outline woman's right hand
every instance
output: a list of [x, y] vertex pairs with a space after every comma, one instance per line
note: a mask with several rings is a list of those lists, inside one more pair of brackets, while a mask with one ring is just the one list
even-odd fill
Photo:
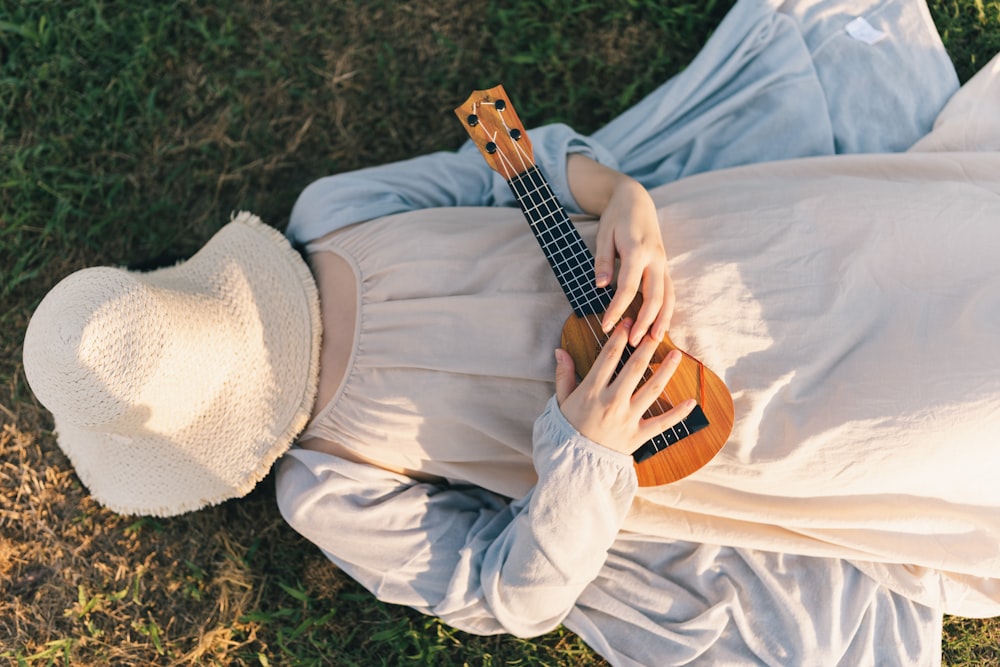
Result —
[[617, 326], [586, 376], [578, 385], [573, 360], [565, 350], [556, 349], [556, 397], [564, 416], [582, 435], [617, 452], [630, 455], [647, 441], [683, 420], [696, 405], [693, 399], [685, 400], [662, 414], [646, 418], [645, 413], [658, 398], [681, 360], [681, 354], [675, 350], [670, 352], [651, 377], [639, 386], [659, 343], [646, 334], [621, 370], [615, 373], [627, 342], [632, 322], [626, 318]]

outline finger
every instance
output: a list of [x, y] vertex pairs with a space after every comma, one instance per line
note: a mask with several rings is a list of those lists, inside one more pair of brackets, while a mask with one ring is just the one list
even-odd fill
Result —
[[616, 372], [628, 339], [628, 333], [633, 321], [629, 318], [625, 318], [615, 329], [605, 343], [586, 376], [587, 380], [593, 378], [595, 382], [600, 382], [604, 387], [609, 383]]
[[[650, 377], [633, 395], [633, 403], [644, 411], [650, 408], [661, 396], [665, 388], [676, 371], [682, 359], [682, 354], [677, 350], [672, 350], [664, 359]], [[646, 340], [652, 340], [648, 336]]]
[[695, 399], [687, 399], [664, 413], [642, 420], [640, 426], [639, 431], [644, 442], [662, 433], [675, 426], [685, 419], [689, 415], [696, 405]]
[[672, 279], [667, 273], [664, 278], [664, 292], [663, 305], [660, 311], [659, 315], [651, 328], [651, 335], [657, 340], [661, 340], [666, 336], [669, 329], [672, 316], [676, 303], [676, 296]]
[[634, 394], [638, 386], [648, 372], [650, 362], [659, 344], [649, 336], [642, 338], [639, 346], [634, 349], [628, 360], [619, 372], [615, 380], [616, 384], [626, 389], [630, 396]]
[[613, 230], [612, 225], [600, 225], [596, 240], [595, 263], [595, 285], [600, 288], [609, 286], [614, 270], [615, 252]]
[[577, 385], [574, 361], [569, 353], [560, 348], [555, 350], [556, 367], [555, 372], [555, 385], [557, 402], [561, 405], [564, 401], [573, 391]]
[[[655, 322], [661, 313], [664, 297], [664, 285], [662, 281], [651, 279], [647, 276], [642, 282], [643, 301], [639, 312], [636, 317], [636, 321], [630, 333], [630, 343], [634, 346], [638, 346], [642, 338]], [[653, 336], [659, 341], [663, 336], [658, 337]]]
[[602, 326], [604, 331], [609, 331], [624, 314], [638, 292], [641, 281], [641, 271], [635, 267], [635, 263], [623, 258], [619, 273], [616, 292], [602, 319]]

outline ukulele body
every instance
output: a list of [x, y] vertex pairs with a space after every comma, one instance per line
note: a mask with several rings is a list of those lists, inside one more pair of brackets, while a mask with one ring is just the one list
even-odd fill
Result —
[[[734, 405], [728, 389], [719, 377], [699, 361], [679, 348], [666, 336], [660, 343], [650, 363], [650, 368], [655, 370], [671, 350], [677, 349], [683, 354], [680, 364], [668, 383], [660, 399], [647, 414], [660, 414], [685, 399], [694, 398], [706, 417], [708, 425], [679, 439], [646, 459], [635, 463], [639, 486], [654, 486], [674, 482], [698, 470], [714, 457], [726, 442], [731, 432], [734, 420]], [[573, 358], [577, 374], [582, 377], [589, 371], [607, 338], [600, 326], [601, 315], [571, 316], [564, 325], [562, 332], [562, 346]], [[638, 297], [625, 314], [634, 319], [638, 313], [640, 301]]]

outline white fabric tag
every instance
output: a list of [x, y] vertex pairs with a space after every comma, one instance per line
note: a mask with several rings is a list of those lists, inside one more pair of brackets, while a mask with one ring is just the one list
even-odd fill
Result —
[[856, 40], [872, 45], [887, 37], [886, 33], [873, 27], [864, 17], [858, 17], [847, 24], [845, 28], [849, 36]]

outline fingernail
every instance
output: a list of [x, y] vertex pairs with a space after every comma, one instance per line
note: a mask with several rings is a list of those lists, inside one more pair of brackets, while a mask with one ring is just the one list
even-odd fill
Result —
[[602, 287], [606, 286], [609, 282], [610, 278], [607, 273], [599, 273], [596, 278], [596, 284], [598, 287]]

